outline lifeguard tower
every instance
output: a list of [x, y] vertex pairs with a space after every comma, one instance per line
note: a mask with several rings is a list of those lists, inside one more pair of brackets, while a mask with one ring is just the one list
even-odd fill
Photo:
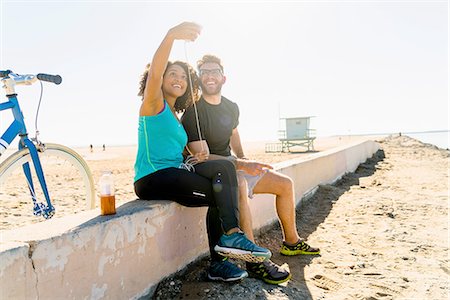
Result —
[[278, 138], [280, 142], [276, 143], [270, 143], [266, 144], [265, 148], [265, 152], [291, 152], [291, 147], [298, 146], [306, 147], [308, 151], [314, 151], [314, 144], [316, 129], [310, 129], [310, 122], [312, 115], [307, 117], [281, 118], [280, 120], [284, 129], [278, 131]]

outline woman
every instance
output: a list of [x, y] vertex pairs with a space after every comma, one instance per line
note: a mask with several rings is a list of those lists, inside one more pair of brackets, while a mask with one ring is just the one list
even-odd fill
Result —
[[[175, 113], [184, 110], [192, 101], [192, 95], [197, 95], [198, 87], [195, 72], [184, 62], [167, 62], [174, 40], [187, 40], [194, 41], [200, 33], [201, 27], [194, 23], [185, 22], [170, 29], [156, 52], [151, 63], [142, 76], [140, 94], [143, 98], [140, 110], [138, 138], [138, 151], [135, 167], [135, 192], [140, 199], [157, 200], [168, 199], [189, 207], [209, 206], [207, 217], [207, 226], [212, 263], [207, 276], [212, 280], [234, 281], [248, 276], [247, 272], [240, 269], [216, 253], [249, 261], [260, 261], [270, 258], [271, 254], [269, 250], [258, 246], [248, 240], [238, 227], [238, 195], [236, 174], [234, 166], [231, 162], [224, 160], [206, 162], [207, 154], [203, 151], [193, 158], [200, 164], [195, 165], [195, 173], [186, 170], [182, 154], [187, 142], [187, 136]], [[194, 84], [192, 91], [189, 82], [189, 75]]]

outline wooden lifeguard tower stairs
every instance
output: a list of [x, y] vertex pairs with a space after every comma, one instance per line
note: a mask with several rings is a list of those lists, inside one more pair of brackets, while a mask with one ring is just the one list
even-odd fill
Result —
[[283, 123], [285, 130], [278, 130], [278, 136], [279, 142], [275, 143], [267, 143], [265, 146], [265, 153], [274, 152], [291, 152], [291, 147], [301, 146], [306, 148], [308, 152], [310, 151], [314, 151], [314, 141], [316, 138], [316, 130], [310, 128], [310, 120], [312, 116], [306, 117], [280, 118], [281, 123]]

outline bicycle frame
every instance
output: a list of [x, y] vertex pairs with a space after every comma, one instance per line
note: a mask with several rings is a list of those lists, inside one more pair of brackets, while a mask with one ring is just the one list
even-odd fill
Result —
[[8, 101], [0, 103], [0, 111], [11, 109], [13, 114], [14, 120], [2, 135], [0, 138], [0, 155], [8, 148], [11, 142], [19, 135], [20, 139], [18, 147], [19, 149], [28, 148], [31, 156], [35, 171], [45, 197], [47, 204], [38, 203], [35, 195], [35, 191], [30, 168], [29, 163], [24, 164], [23, 167], [34, 206], [34, 215], [42, 215], [46, 218], [51, 218], [53, 215], [55, 210], [50, 201], [50, 198], [42, 168], [37, 151], [42, 151], [44, 146], [37, 142], [37, 146], [28, 138], [28, 134], [24, 120], [24, 117], [20, 108], [16, 93], [14, 91], [14, 82], [8, 82], [9, 80], [14, 81], [10, 78], [5, 78], [1, 80], [7, 91], [7, 95]]

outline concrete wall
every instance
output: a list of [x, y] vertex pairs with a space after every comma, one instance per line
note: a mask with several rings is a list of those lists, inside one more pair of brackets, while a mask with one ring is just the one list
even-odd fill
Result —
[[[82, 213], [0, 233], [0, 299], [122, 299], [137, 298], [151, 293], [161, 279], [179, 270], [208, 251], [205, 218], [206, 208], [187, 208], [168, 201], [143, 201], [135, 200], [118, 207], [116, 216], [99, 216], [97, 210]], [[379, 149], [379, 145], [372, 141], [365, 141], [315, 154], [305, 159], [296, 159], [275, 165], [274, 168], [291, 177], [295, 181], [297, 202], [306, 194], [311, 192], [320, 184], [333, 182], [348, 172], [354, 171], [359, 164], [364, 161]], [[277, 220], [274, 208], [274, 197], [270, 195], [257, 195], [251, 202], [254, 226], [258, 229]]]

